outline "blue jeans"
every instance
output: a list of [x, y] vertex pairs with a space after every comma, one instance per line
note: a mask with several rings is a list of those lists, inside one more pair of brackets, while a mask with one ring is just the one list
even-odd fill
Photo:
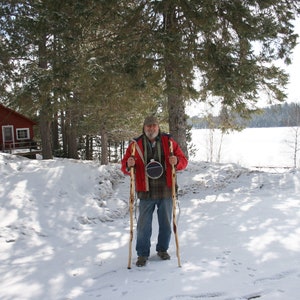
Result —
[[141, 199], [139, 207], [139, 215], [137, 225], [137, 235], [136, 250], [138, 256], [142, 256], [149, 257], [151, 244], [152, 226], [153, 213], [156, 206], [157, 206], [158, 225], [159, 225], [158, 238], [156, 247], [156, 251], [168, 251], [171, 236], [172, 204], [172, 198], [167, 199], [152, 200], [150, 199]]

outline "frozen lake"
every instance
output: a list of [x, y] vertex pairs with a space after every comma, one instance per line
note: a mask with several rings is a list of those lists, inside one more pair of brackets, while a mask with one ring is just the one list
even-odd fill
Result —
[[[229, 134], [225, 134], [221, 140], [221, 132], [217, 130], [201, 129], [192, 129], [192, 138], [196, 151], [195, 156], [191, 160], [197, 160], [210, 161], [224, 163], [237, 163], [243, 166], [250, 167], [294, 167], [295, 140], [298, 136], [298, 150], [300, 146], [299, 143], [300, 127], [277, 127], [275, 128], [247, 128], [240, 132], [234, 132]], [[300, 151], [298, 151], [297, 166], [299, 167], [299, 159]], [[218, 160], [218, 153], [221, 145], [221, 150]]]

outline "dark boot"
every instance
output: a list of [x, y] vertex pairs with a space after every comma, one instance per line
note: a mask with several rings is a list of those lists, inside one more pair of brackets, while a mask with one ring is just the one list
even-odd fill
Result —
[[137, 260], [136, 265], [137, 267], [141, 267], [145, 266], [148, 258], [144, 256], [139, 256]]
[[167, 251], [158, 251], [157, 254], [162, 260], [170, 260], [170, 256]]

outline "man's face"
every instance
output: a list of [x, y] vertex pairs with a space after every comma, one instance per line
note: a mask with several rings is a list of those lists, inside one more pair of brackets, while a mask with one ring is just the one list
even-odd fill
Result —
[[153, 140], [158, 136], [159, 130], [159, 125], [157, 124], [151, 124], [149, 125], [144, 125], [144, 131], [149, 140]]

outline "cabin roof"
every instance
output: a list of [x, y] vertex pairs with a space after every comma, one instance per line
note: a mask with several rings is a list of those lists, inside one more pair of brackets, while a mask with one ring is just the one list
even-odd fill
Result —
[[8, 112], [8, 114], [13, 114], [19, 118], [25, 119], [25, 120], [33, 125], [37, 125], [37, 123], [25, 116], [20, 113], [17, 112], [7, 107], [0, 103], [0, 111], [3, 110]]

